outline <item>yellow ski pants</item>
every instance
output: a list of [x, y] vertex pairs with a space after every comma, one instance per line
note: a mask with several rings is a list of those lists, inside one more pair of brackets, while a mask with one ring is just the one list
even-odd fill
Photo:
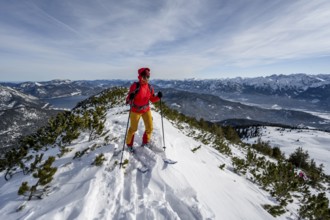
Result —
[[142, 140], [142, 144], [148, 143], [150, 141], [152, 132], [153, 130], [153, 124], [151, 110], [146, 111], [148, 112], [143, 113], [139, 113], [133, 112], [131, 110], [130, 117], [130, 126], [128, 130], [126, 141], [127, 146], [133, 146], [134, 139], [134, 135], [138, 128], [139, 121], [142, 116], [145, 128], [145, 131]]

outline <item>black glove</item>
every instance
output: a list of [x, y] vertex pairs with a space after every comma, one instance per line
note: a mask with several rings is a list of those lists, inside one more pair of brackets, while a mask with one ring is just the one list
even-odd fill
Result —
[[134, 99], [135, 95], [136, 94], [132, 93], [130, 94], [129, 95], [129, 100], [132, 101]]
[[157, 95], [159, 98], [162, 98], [163, 95], [161, 91], [159, 91]]

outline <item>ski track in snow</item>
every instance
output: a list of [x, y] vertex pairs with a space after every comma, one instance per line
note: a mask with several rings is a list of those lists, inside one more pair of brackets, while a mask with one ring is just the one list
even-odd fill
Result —
[[[128, 114], [125, 107], [109, 109], [107, 117], [106, 127], [114, 141], [82, 156], [81, 158], [72, 160], [74, 153], [94, 144], [87, 141], [88, 137], [82, 136], [71, 145], [73, 151], [56, 160], [55, 165], [59, 167], [51, 184], [52, 194], [41, 200], [33, 200], [26, 203], [26, 207], [20, 212], [15, 211], [25, 200], [17, 195], [17, 190], [23, 181], [33, 182], [33, 178], [17, 174], [9, 182], [5, 182], [1, 172], [0, 201], [0, 215], [5, 216], [6, 220], [17, 219], [43, 219], [47, 220], [74, 219], [129, 219], [145, 220], [180, 219], [252, 219], [257, 220], [274, 219], [269, 213], [262, 208], [262, 204], [276, 204], [267, 192], [263, 191], [243, 177], [232, 172], [230, 158], [219, 153], [213, 148], [203, 146], [194, 153], [190, 150], [201, 144], [175, 128], [168, 120], [164, 120], [166, 151], [162, 151], [162, 141], [161, 118], [159, 113], [153, 111], [154, 128], [152, 149], [139, 147], [145, 127], [141, 119], [135, 138], [136, 151], [133, 155], [124, 150], [124, 158], [129, 160], [128, 165], [122, 169], [114, 165], [115, 161], [119, 162], [121, 154], [114, 156], [115, 151], [122, 148], [124, 143], [123, 137], [125, 132]], [[107, 161], [100, 167], [90, 166], [96, 155], [103, 153]], [[174, 165], [169, 165], [163, 162], [164, 156], [179, 161]], [[144, 174], [137, 170], [138, 166], [147, 166], [150, 170]], [[47, 155], [56, 155], [59, 151], [54, 147]], [[226, 168], [222, 170], [218, 169], [220, 164], [226, 164]], [[276, 219], [289, 219], [287, 215], [283, 215]], [[233, 149], [235, 153], [240, 151]]]

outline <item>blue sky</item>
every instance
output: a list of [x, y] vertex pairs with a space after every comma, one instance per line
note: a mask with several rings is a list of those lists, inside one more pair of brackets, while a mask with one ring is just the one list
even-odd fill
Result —
[[115, 0], [0, 0], [0, 81], [41, 81], [53, 79], [136, 79], [138, 67], [147, 66], [151, 68], [152, 78], [163, 79], [249, 77], [277, 74], [304, 73], [312, 74], [330, 73], [330, 0], [324, 0], [164, 0]]

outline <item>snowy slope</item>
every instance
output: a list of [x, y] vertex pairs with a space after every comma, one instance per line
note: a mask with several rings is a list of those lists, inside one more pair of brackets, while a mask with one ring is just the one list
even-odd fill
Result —
[[330, 154], [330, 145], [329, 147], [330, 139], [330, 133], [322, 131], [301, 129], [297, 130], [287, 129], [275, 127], [263, 127], [260, 132], [260, 137], [256, 137], [243, 140], [244, 141], [251, 144], [255, 142], [260, 138], [264, 142], [268, 142], [273, 147], [279, 147], [283, 153], [284, 152], [287, 157], [294, 152], [297, 148], [302, 147], [303, 150], [308, 152], [310, 159], [314, 159], [317, 165], [323, 164], [325, 173], [330, 175], [330, 160], [329, 162]]
[[[113, 164], [121, 156], [113, 156], [115, 148], [121, 148], [127, 121], [127, 107], [118, 107], [108, 110], [106, 125], [110, 132], [111, 142], [105, 146], [100, 139], [88, 142], [87, 134], [82, 135], [69, 147], [73, 150], [57, 160], [53, 163], [58, 169], [52, 182], [50, 191], [48, 196], [41, 200], [32, 200], [26, 203], [22, 211], [16, 212], [17, 207], [25, 203], [25, 199], [17, 194], [18, 189], [23, 181], [34, 182], [33, 177], [16, 174], [8, 183], [3, 179], [3, 171], [0, 175], [0, 215], [7, 220], [16, 219], [174, 219], [274, 219], [271, 215], [262, 208], [263, 204], [275, 204], [274, 200], [265, 192], [251, 182], [233, 172], [230, 158], [219, 153], [215, 150], [187, 136], [171, 124], [168, 120], [164, 120], [166, 148], [166, 156], [179, 162], [174, 165], [165, 165], [162, 160], [165, 155], [156, 147], [161, 147], [161, 118], [157, 112], [153, 111], [154, 127], [153, 149], [138, 148], [135, 158], [126, 152], [123, 156], [131, 161], [125, 169], [120, 169]], [[87, 148], [95, 144], [99, 147], [78, 159], [72, 159], [76, 152]], [[100, 167], [90, 165], [98, 154], [102, 153], [106, 156], [106, 162]], [[143, 174], [134, 169], [144, 163], [150, 168], [149, 172]], [[136, 137], [136, 146], [138, 146], [143, 133], [143, 125], [140, 124]], [[59, 153], [58, 148], [50, 148], [45, 154], [45, 158]], [[190, 150], [201, 145], [204, 146], [194, 153]], [[222, 164], [226, 164], [224, 171], [217, 167]], [[239, 150], [232, 148], [233, 153], [242, 154]], [[276, 219], [287, 219], [288, 213]]]
[[0, 110], [13, 109], [11, 108], [18, 107], [23, 105], [37, 106], [41, 104], [41, 101], [37, 99], [37, 98], [30, 95], [27, 95], [9, 87], [5, 87], [0, 85]]
[[0, 155], [2, 151], [16, 146], [18, 141], [19, 137], [30, 134], [34, 132], [41, 126], [45, 125], [50, 117], [58, 113], [60, 111], [49, 109], [49, 105], [33, 96], [24, 94], [14, 89], [0, 85]]

